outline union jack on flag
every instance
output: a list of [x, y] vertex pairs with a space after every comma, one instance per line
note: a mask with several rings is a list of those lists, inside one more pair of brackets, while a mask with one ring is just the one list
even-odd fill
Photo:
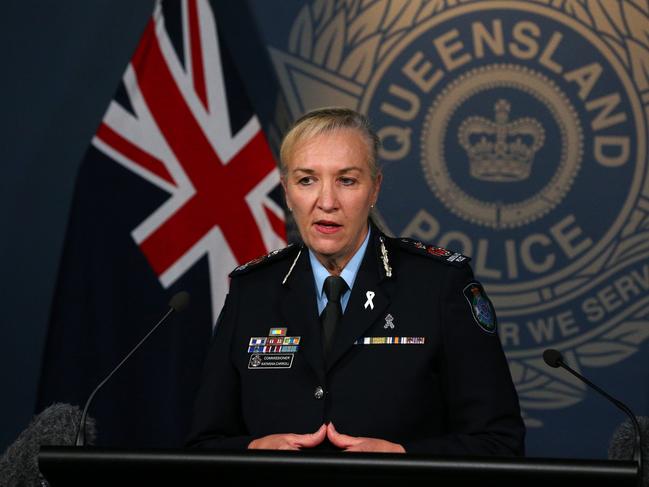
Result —
[[279, 185], [279, 172], [257, 117], [253, 115], [236, 128], [231, 118], [217, 27], [211, 5], [205, 0], [184, 0], [180, 3], [182, 40], [175, 42], [170, 38], [160, 1], [156, 6], [135, 53], [123, 76], [123, 83], [130, 107], [112, 100], [92, 143], [97, 149], [138, 176], [168, 193], [170, 197], [130, 233], [165, 288], [173, 284], [204, 256], [208, 256], [212, 315], [213, 322], [223, 304], [228, 287], [228, 272], [238, 265], [286, 244], [285, 219], [282, 207], [269, 195]]

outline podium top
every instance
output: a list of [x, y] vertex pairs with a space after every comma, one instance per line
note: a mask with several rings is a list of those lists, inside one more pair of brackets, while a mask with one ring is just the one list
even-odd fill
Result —
[[561, 485], [580, 486], [637, 486], [638, 466], [632, 461], [553, 459], [548, 458], [454, 457], [436, 457], [417, 455], [323, 452], [174, 450], [134, 450], [64, 447], [42, 447], [39, 456], [39, 468], [52, 487], [65, 486], [142, 485], [144, 479], [147, 485], [166, 486], [211, 484], [224, 479], [261, 482], [265, 485], [299, 485], [316, 480], [318, 484], [345, 481], [371, 482], [375, 485], [394, 485], [394, 481], [453, 482], [478, 482], [480, 486], [550, 486], [552, 482], [560, 481]]

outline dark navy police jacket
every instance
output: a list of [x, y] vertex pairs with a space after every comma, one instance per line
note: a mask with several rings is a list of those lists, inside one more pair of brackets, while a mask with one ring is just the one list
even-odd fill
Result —
[[441, 455], [523, 455], [525, 429], [520, 413], [518, 399], [496, 330], [481, 317], [467, 290], [475, 281], [466, 257], [407, 239], [388, 238], [373, 227], [367, 250], [360, 267], [341, 323], [337, 328], [331, 357], [324, 363], [314, 281], [306, 247], [293, 245], [233, 270], [230, 289], [205, 364], [202, 384], [197, 395], [189, 446], [224, 449], [245, 448], [253, 439], [276, 433], [313, 433], [324, 423], [332, 421], [339, 432], [350, 435], [379, 438], [402, 444], [407, 452]]

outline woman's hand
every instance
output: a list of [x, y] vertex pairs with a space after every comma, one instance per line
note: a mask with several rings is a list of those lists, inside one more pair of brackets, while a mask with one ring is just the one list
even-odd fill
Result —
[[337, 432], [332, 422], [327, 427], [327, 437], [331, 443], [337, 447], [349, 452], [378, 452], [401, 453], [406, 453], [402, 445], [390, 442], [385, 440], [373, 438], [359, 437], [354, 437]]
[[253, 440], [248, 444], [248, 449], [290, 450], [299, 450], [303, 448], [312, 448], [322, 443], [327, 436], [327, 427], [324, 423], [316, 432], [308, 434], [294, 434], [290, 433], [284, 434], [276, 434], [270, 435]]

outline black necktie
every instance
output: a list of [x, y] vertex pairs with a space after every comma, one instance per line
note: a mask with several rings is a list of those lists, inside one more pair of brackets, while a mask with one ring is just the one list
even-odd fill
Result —
[[348, 288], [344, 279], [339, 276], [330, 276], [325, 279], [324, 286], [324, 291], [328, 301], [321, 316], [322, 326], [323, 351], [324, 351], [325, 360], [331, 350], [336, 327], [340, 321], [342, 316], [342, 307], [340, 301], [341, 297]]

